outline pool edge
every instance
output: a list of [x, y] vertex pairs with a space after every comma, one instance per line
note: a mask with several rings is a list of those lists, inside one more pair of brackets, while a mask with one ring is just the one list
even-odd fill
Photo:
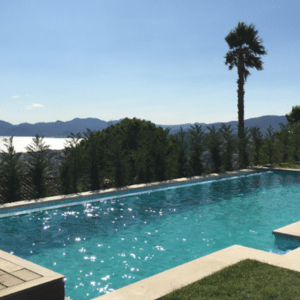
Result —
[[32, 206], [39, 205], [58, 203], [62, 201], [74, 200], [80, 198], [85, 198], [93, 196], [109, 195], [114, 193], [145, 189], [155, 187], [175, 184], [202, 180], [206, 180], [212, 178], [219, 178], [229, 176], [242, 174], [256, 172], [260, 170], [258, 169], [251, 168], [234, 171], [229, 171], [222, 173], [212, 173], [207, 175], [179, 178], [175, 179], [149, 183], [143, 184], [139, 184], [131, 185], [119, 188], [113, 188], [104, 190], [90, 191], [80, 193], [48, 197], [37, 199], [19, 201], [10, 203], [0, 204], [0, 213], [6, 210]]
[[[295, 258], [299, 256], [300, 252], [300, 247], [284, 255], [280, 255], [238, 245], [233, 245], [184, 264], [129, 285], [110, 293], [91, 300], [109, 300], [114, 299], [127, 300], [133, 300], [137, 299], [142, 300], [150, 299], [154, 300], [167, 294], [174, 290], [182, 287], [199, 280], [238, 262], [247, 258], [258, 260], [266, 263], [300, 272], [300, 261], [295, 263]], [[186, 178], [182, 178], [147, 184], [133, 185], [121, 188], [80, 193], [76, 194], [50, 197], [34, 200], [29, 200], [13, 203], [4, 204], [0, 205], [0, 211], [8, 209], [17, 208], [39, 204], [43, 204], [97, 195], [108, 194], [123, 191], [137, 190], [154, 186], [173, 184], [210, 178], [217, 178], [231, 175], [235, 175], [255, 172], [260, 170], [291, 171], [300, 172], [300, 170], [290, 169], [273, 168], [260, 166], [255, 166], [250, 168], [241, 170], [222, 173], [215, 173], [203, 176], [198, 176]], [[300, 221], [275, 230], [271, 232], [275, 235], [287, 236], [285, 237], [300, 239]], [[57, 273], [62, 279], [64, 276]], [[64, 297], [65, 300], [72, 300]], [[2, 291], [0, 288], [0, 296]], [[0, 253], [5, 251], [0, 250]]]

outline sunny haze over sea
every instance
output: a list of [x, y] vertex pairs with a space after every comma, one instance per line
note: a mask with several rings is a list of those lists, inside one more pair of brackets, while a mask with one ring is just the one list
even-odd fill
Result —
[[[32, 146], [31, 145], [35, 148], [33, 141], [33, 137], [13, 137], [13, 146], [16, 153], [24, 153], [29, 151], [25, 148], [28, 146]], [[68, 141], [72, 141], [72, 139], [66, 138], [51, 138], [45, 137], [42, 142], [44, 146], [45, 146], [49, 145], [49, 149], [52, 150], [60, 150], [64, 149], [66, 145], [69, 147], [69, 143], [66, 142]], [[8, 140], [9, 140], [10, 137], [6, 137], [0, 136], [0, 156], [2, 152], [3, 151], [8, 152], [6, 145], [7, 144], [9, 144], [4, 141], [4, 138]]]
[[39, 122], [69, 121], [75, 118], [96, 118], [107, 121], [134, 117], [151, 121], [156, 124], [210, 123], [237, 120], [237, 70], [235, 66], [230, 72], [224, 58], [229, 49], [224, 37], [236, 27], [239, 21], [254, 25], [268, 54], [262, 57], [264, 70], [249, 69], [251, 74], [245, 84], [245, 119], [269, 115], [284, 115], [291, 112], [293, 106], [299, 104], [299, 90], [300, 70], [297, 63], [300, 55], [299, 16], [300, 4], [298, 0], [279, 1], [243, 0], [222, 1], [172, 0], [157, 1], [135, 0], [89, 1], [70, 0], [62, 1], [10, 0], [0, 2], [1, 17], [0, 22], [1, 46], [0, 64], [1, 88], [1, 120], [15, 125], [26, 122], [32, 124]]

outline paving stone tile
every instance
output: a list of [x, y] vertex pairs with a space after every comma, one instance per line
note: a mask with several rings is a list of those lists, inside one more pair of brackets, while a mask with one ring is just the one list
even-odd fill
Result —
[[5, 274], [7, 275], [0, 275], [0, 283], [5, 286], [8, 287], [9, 287], [24, 283], [24, 281], [20, 279], [9, 274]]
[[6, 260], [0, 258], [0, 269], [4, 271], [10, 273], [21, 269], [23, 268], [19, 266]]
[[0, 290], [5, 289], [7, 287], [5, 286], [0, 284]]
[[23, 269], [10, 273], [13, 275], [27, 282], [28, 281], [35, 280], [33, 279], [41, 278], [42, 276], [27, 269]]
[[5, 272], [4, 271], [0, 269], [0, 275], [3, 275], [7, 273]]

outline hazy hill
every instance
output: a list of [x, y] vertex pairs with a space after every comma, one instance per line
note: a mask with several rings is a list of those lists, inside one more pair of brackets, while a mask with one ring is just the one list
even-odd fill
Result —
[[[264, 116], [255, 118], [251, 118], [244, 121], [246, 127], [250, 128], [252, 126], [258, 126], [263, 134], [267, 133], [267, 128], [272, 125], [274, 132], [280, 130], [280, 126], [279, 123], [283, 123], [285, 125], [288, 123], [285, 116], [266, 115], [268, 116]], [[193, 124], [189, 123], [178, 125], [157, 125], [165, 129], [167, 127], [171, 128], [170, 134], [174, 134], [180, 131], [180, 125], [184, 129], [182, 130], [187, 131], [196, 124], [200, 126], [202, 125], [202, 131], [205, 133], [209, 133], [208, 127], [215, 127], [216, 131], [221, 128], [222, 124], [221, 122], [215, 123], [199, 123], [197, 122]], [[231, 125], [230, 129], [234, 129], [232, 133], [237, 135], [238, 131], [237, 132], [238, 121], [223, 122], [227, 126]]]
[[[74, 134], [86, 132], [88, 127], [91, 130], [101, 130], [112, 124], [116, 124], [122, 121], [123, 119], [108, 122], [95, 118], [88, 118], [84, 119], [76, 118], [72, 120], [64, 122], [60, 121], [46, 123], [44, 122], [32, 124], [26, 123], [22, 123], [17, 125], [13, 125], [7, 122], [0, 120], [0, 136], [34, 136], [37, 134], [40, 136], [66, 138], [72, 131]], [[287, 124], [288, 123], [285, 116], [266, 115], [268, 116], [264, 116], [245, 120], [245, 127], [258, 126], [263, 134], [267, 133], [267, 128], [272, 125], [274, 132], [280, 129], [279, 123]], [[209, 133], [207, 126], [212, 127], [213, 124], [217, 131], [221, 126], [222, 123], [200, 123], [189, 123], [177, 125], [155, 125], [160, 126], [164, 129], [166, 128], [170, 128], [170, 134], [175, 134], [180, 131], [180, 127], [182, 127], [184, 131], [188, 131], [192, 125], [198, 124], [200, 127], [202, 124], [202, 132]], [[231, 129], [233, 129], [233, 134], [237, 134], [237, 129], [238, 121], [224, 122], [225, 126], [231, 125]]]

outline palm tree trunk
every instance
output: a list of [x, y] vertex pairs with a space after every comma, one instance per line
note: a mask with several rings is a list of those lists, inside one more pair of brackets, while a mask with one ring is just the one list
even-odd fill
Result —
[[238, 137], [241, 138], [244, 131], [244, 93], [245, 95], [244, 88], [244, 75], [243, 77], [244, 70], [243, 59], [242, 55], [240, 55], [238, 63], [238, 77], [239, 77], [237, 81], [238, 85], [238, 91], [237, 89], [238, 97], [238, 106], [237, 104], [238, 110]]
[[244, 69], [243, 55], [244, 54], [240, 53], [238, 61], [238, 77], [239, 77], [237, 82], [238, 84], [238, 91], [237, 89], [238, 97], [238, 134], [239, 144], [240, 144], [238, 152], [239, 158], [239, 168], [244, 169], [246, 166], [247, 157], [246, 156], [246, 147], [244, 141], [245, 136], [244, 135], [244, 93], [245, 95], [244, 88], [244, 74], [245, 70]]

